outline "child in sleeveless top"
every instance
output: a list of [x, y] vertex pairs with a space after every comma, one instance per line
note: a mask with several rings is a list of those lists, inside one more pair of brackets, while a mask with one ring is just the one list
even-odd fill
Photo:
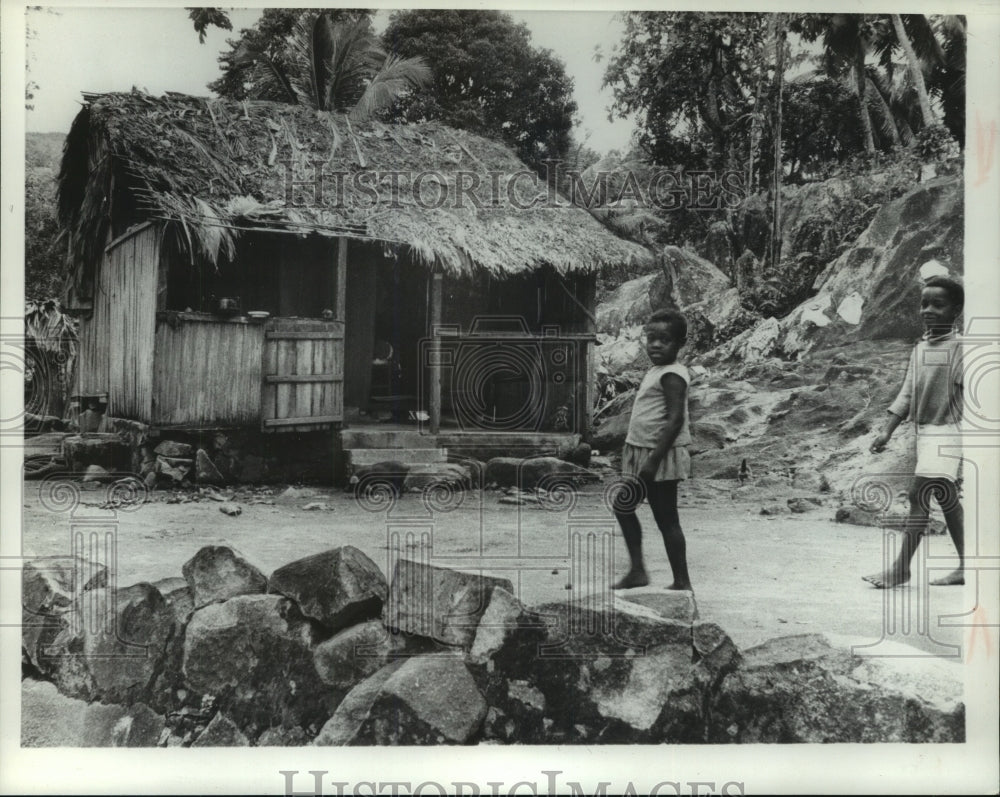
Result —
[[636, 511], [643, 498], [647, 499], [663, 539], [673, 574], [671, 589], [691, 590], [686, 558], [686, 543], [679, 521], [677, 506], [677, 482], [690, 477], [690, 458], [687, 446], [690, 442], [687, 402], [689, 375], [685, 366], [677, 362], [677, 355], [687, 338], [687, 321], [677, 310], [661, 310], [652, 314], [646, 325], [646, 350], [652, 364], [640, 385], [633, 407], [622, 457], [622, 476], [627, 483], [616, 494], [613, 508], [624, 538], [630, 559], [630, 571], [612, 588], [623, 589], [647, 585], [649, 580], [642, 554], [642, 530]]

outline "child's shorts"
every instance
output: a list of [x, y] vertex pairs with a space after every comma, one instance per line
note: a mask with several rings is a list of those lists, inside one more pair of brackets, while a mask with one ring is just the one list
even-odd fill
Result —
[[927, 478], [946, 478], [952, 481], [958, 481], [960, 473], [962, 437], [959, 428], [945, 425], [919, 425], [916, 430], [916, 446], [917, 460], [914, 473], [915, 476]]
[[[680, 480], [689, 479], [691, 474], [691, 463], [690, 456], [687, 446], [677, 446], [669, 449], [663, 458], [653, 480], [657, 481]], [[622, 471], [623, 475], [637, 476], [644, 463], [653, 449], [635, 446], [625, 443], [622, 452]]]

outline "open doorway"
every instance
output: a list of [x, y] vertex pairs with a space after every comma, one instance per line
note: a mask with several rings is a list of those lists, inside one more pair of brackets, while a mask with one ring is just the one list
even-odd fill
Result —
[[427, 271], [413, 264], [385, 257], [379, 247], [352, 242], [349, 249], [346, 298], [345, 405], [357, 420], [372, 421], [416, 422], [415, 414], [421, 405], [419, 398], [421, 386], [421, 342], [428, 334]]

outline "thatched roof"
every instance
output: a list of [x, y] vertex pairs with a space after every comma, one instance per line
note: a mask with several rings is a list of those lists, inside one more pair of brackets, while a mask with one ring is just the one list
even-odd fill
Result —
[[[71, 234], [77, 265], [93, 264], [107, 241], [109, 212], [120, 213], [122, 185], [134, 199], [133, 220], [156, 219], [172, 223], [190, 252], [214, 262], [221, 252], [231, 252], [234, 239], [249, 230], [281, 230], [382, 242], [391, 253], [456, 274], [481, 269], [494, 274], [518, 273], [549, 264], [560, 272], [595, 269], [651, 259], [648, 251], [609, 232], [585, 210], [561, 201], [561, 206], [526, 207], [546, 189], [525, 175], [507, 188], [512, 175], [530, 171], [505, 145], [436, 123], [397, 125], [350, 123], [346, 117], [279, 103], [209, 99], [171, 93], [159, 98], [138, 91], [88, 96], [68, 135], [60, 180], [60, 216]], [[295, 189], [291, 205], [286, 198], [286, 164], [291, 162], [294, 180], [312, 180], [316, 161], [326, 176], [323, 206], [311, 203], [312, 189]], [[478, 208], [468, 195], [456, 203], [459, 180], [466, 188], [479, 179], [476, 195], [489, 201], [500, 187], [496, 206]], [[417, 200], [417, 184], [432, 203], [440, 187], [448, 191], [445, 203], [437, 209]], [[336, 191], [336, 173], [342, 174], [343, 192]], [[399, 181], [395, 203], [391, 181]], [[355, 177], [368, 172], [359, 185]]]

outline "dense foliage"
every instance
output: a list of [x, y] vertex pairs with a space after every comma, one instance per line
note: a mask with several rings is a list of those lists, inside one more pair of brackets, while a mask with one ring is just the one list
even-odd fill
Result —
[[540, 169], [547, 158], [562, 159], [571, 154], [571, 132], [577, 107], [573, 97], [573, 84], [560, 60], [548, 50], [532, 46], [529, 29], [500, 11], [442, 10], [415, 9], [393, 13], [383, 38], [388, 49], [401, 56], [422, 56], [435, 74], [432, 85], [407, 97], [398, 108], [401, 118], [414, 121], [434, 118], [453, 126], [506, 141], [526, 163]]

